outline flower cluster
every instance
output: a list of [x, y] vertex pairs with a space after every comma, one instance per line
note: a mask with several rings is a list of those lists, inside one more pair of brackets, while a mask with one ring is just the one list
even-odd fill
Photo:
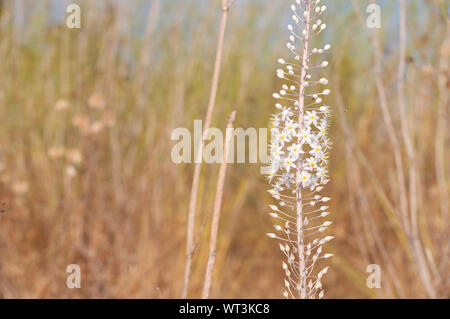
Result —
[[276, 107], [277, 111], [270, 120], [271, 136], [271, 163], [269, 169], [268, 179], [271, 186], [269, 193], [278, 201], [278, 205], [271, 205], [270, 215], [284, 225], [273, 225], [280, 234], [268, 233], [268, 237], [281, 239], [280, 248], [287, 258], [287, 263], [283, 262], [282, 266], [286, 274], [284, 296], [288, 298], [322, 298], [324, 294], [320, 278], [327, 272], [327, 267], [317, 273], [313, 273], [316, 262], [322, 258], [330, 258], [332, 254], [322, 253], [322, 245], [334, 237], [323, 235], [331, 222], [320, 220], [329, 214], [326, 204], [330, 199], [319, 194], [328, 182], [328, 152], [331, 146], [328, 136], [328, 130], [331, 108], [323, 103], [323, 99], [330, 94], [330, 90], [324, 87], [329, 83], [325, 77], [314, 80], [314, 70], [329, 66], [327, 60], [313, 65], [313, 60], [330, 49], [331, 45], [326, 45], [322, 48], [311, 48], [311, 39], [327, 28], [319, 18], [327, 8], [318, 0], [297, 0], [291, 7], [293, 24], [287, 26], [290, 33], [287, 49], [292, 53], [292, 58], [287, 61], [283, 59], [277, 60], [281, 66], [277, 71], [277, 76], [285, 81], [280, 91], [272, 95], [277, 100]]
[[271, 157], [271, 164], [269, 177], [269, 181], [275, 185], [281, 185], [290, 186], [291, 184], [295, 185], [296, 176], [291, 172], [299, 165], [302, 172], [301, 179], [302, 187], [316, 188], [316, 186], [326, 184], [328, 180], [327, 170], [328, 158], [327, 152], [330, 148], [331, 143], [328, 137], [328, 120], [330, 112], [330, 108], [324, 104], [316, 109], [312, 108], [305, 113], [301, 130], [299, 128], [299, 124], [293, 119], [294, 113], [291, 107], [285, 106], [277, 103], [276, 107], [282, 111], [274, 114], [270, 123], [272, 140], [270, 147]]

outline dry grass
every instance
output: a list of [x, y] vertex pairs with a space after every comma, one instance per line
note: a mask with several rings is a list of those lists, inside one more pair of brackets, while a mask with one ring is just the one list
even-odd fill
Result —
[[[124, 297], [171, 298], [179, 296], [183, 279], [187, 214], [193, 165], [174, 165], [170, 159], [172, 129], [181, 126], [192, 129], [193, 120], [204, 117], [210, 86], [220, 14], [214, 1], [153, 1], [148, 16], [129, 11], [90, 9], [86, 0], [82, 30], [69, 30], [63, 26], [46, 24], [48, 13], [43, 0], [22, 33], [12, 24], [9, 6], [13, 1], [6, 1], [0, 15], [0, 117], [0, 200], [5, 203], [5, 213], [0, 213], [0, 297]], [[336, 54], [327, 58], [334, 67], [332, 103], [337, 109], [330, 135], [334, 143], [330, 170], [331, 180], [327, 196], [333, 197], [334, 227], [334, 264], [324, 281], [328, 298], [377, 297], [429, 297], [417, 272], [417, 265], [399, 221], [399, 187], [390, 143], [380, 108], [379, 96], [373, 74], [374, 54], [370, 41], [347, 0], [330, 3], [327, 19]], [[439, 1], [407, 1], [406, 77], [403, 90], [409, 130], [415, 148], [417, 227], [438, 297], [449, 297], [448, 240], [449, 161], [448, 110], [449, 66], [448, 21]], [[237, 164], [228, 166], [211, 296], [223, 298], [276, 298], [281, 296], [280, 256], [274, 253], [274, 242], [262, 235], [272, 227], [266, 212], [270, 199], [257, 165]], [[238, 110], [236, 127], [265, 127], [273, 108], [271, 94], [280, 85], [274, 73], [277, 58], [283, 56], [285, 31], [280, 23], [287, 12], [285, 3], [254, 1], [236, 1], [230, 14], [213, 126], [222, 127], [224, 118], [234, 109]], [[385, 88], [395, 132], [401, 134], [401, 118], [397, 108], [398, 38], [398, 6], [392, 2], [383, 8], [384, 28], [380, 31], [382, 84]], [[219, 165], [204, 165], [198, 194], [197, 225], [207, 223], [212, 207]], [[200, 297], [208, 253], [209, 226], [197, 236], [199, 244], [193, 259], [190, 296]], [[366, 287], [366, 268], [369, 263], [379, 263], [383, 271], [382, 290], [372, 290]], [[69, 290], [66, 286], [66, 265], [78, 263], [82, 270], [82, 289]], [[403, 145], [401, 151], [407, 183], [409, 162]], [[128, 23], [136, 23], [135, 32], [127, 28]], [[149, 24], [136, 25], [149, 17]]]

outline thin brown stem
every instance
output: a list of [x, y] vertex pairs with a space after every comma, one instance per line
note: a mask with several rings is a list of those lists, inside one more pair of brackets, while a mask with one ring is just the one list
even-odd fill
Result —
[[232, 130], [236, 112], [234, 111], [229, 117], [227, 126], [224, 150], [222, 163], [221, 163], [215, 197], [210, 239], [209, 254], [205, 275], [204, 284], [202, 294], [202, 299], [208, 299], [209, 297], [216, 256], [217, 248], [217, 242], [219, 226], [221, 208], [227, 165], [227, 161], [231, 138], [233, 137]]
[[[407, 201], [407, 197], [405, 185], [405, 179], [403, 165], [403, 161], [399, 142], [393, 123], [389, 108], [386, 90], [385, 89], [382, 78], [382, 70], [381, 63], [382, 57], [378, 34], [375, 30], [371, 38], [372, 44], [374, 48], [375, 66], [374, 64], [375, 82], [377, 91], [384, 122], [386, 126], [389, 139], [392, 145], [397, 178], [399, 189], [399, 193], [400, 209], [403, 226], [407, 233], [409, 233], [408, 209]], [[362, 15], [358, 6], [355, 0], [351, 1], [359, 17]]]
[[402, 135], [409, 161], [409, 175], [410, 217], [410, 240], [420, 277], [429, 297], [436, 298], [436, 291], [432, 281], [431, 274], [427, 264], [422, 241], [420, 240], [417, 211], [417, 181], [415, 152], [408, 126], [406, 108], [404, 89], [405, 83], [404, 79], [406, 68], [406, 38], [407, 34], [406, 27], [406, 4], [405, 0], [399, 0], [400, 6], [400, 52], [397, 83], [398, 103], [400, 118]]
[[[435, 150], [435, 169], [437, 181], [439, 186], [441, 215], [443, 230], [441, 238], [443, 249], [443, 258], [439, 265], [439, 271], [443, 274], [448, 272], [450, 253], [450, 241], [448, 241], [450, 229], [449, 191], [448, 180], [449, 173], [448, 166], [448, 156], [446, 150], [448, 151], [448, 125], [450, 101], [450, 96], [448, 87], [449, 83], [450, 65], [450, 19], [446, 20], [446, 29], [444, 39], [446, 39], [442, 44], [440, 51], [441, 56], [440, 58], [438, 79], [439, 95], [438, 116], [437, 120]], [[442, 287], [450, 287], [450, 276], [444, 276], [444, 280]]]
[[195, 249], [194, 242], [195, 221], [197, 196], [199, 186], [202, 162], [201, 160], [202, 156], [205, 138], [211, 124], [212, 116], [214, 110], [217, 94], [221, 66], [222, 62], [223, 46], [229, 10], [232, 2], [228, 3], [224, 0], [222, 2], [222, 13], [217, 48], [216, 53], [214, 70], [209, 101], [207, 111], [203, 125], [203, 132], [199, 147], [194, 159], [196, 163], [195, 166], [190, 195], [187, 229], [187, 239], [185, 268], [183, 286], [181, 296], [183, 298], [187, 298], [192, 262], [192, 257]]
[[[409, 164], [409, 206], [408, 203], [408, 193], [406, 189], [406, 180], [404, 169], [402, 151], [402, 146], [395, 130], [388, 103], [387, 94], [383, 83], [382, 74], [382, 56], [378, 32], [374, 32], [371, 39], [374, 49], [375, 64], [374, 69], [376, 86], [381, 109], [389, 138], [392, 146], [399, 190], [400, 214], [402, 222], [402, 229], [408, 238], [408, 243], [412, 253], [413, 258], [423, 285], [430, 297], [435, 298], [435, 290], [433, 286], [431, 277], [425, 257], [419, 235], [417, 220], [417, 187], [416, 166], [414, 158], [414, 151], [411, 139], [408, 132], [405, 101], [404, 94], [404, 76], [406, 65], [406, 4], [404, 0], [400, 0], [400, 57], [397, 82], [398, 100], [398, 106], [400, 111], [402, 136], [408, 156]], [[351, 1], [359, 17], [361, 13], [355, 0]]]
[[[361, 220], [364, 238], [365, 237], [368, 244], [371, 238], [372, 239], [379, 251], [381, 256], [385, 261], [392, 280], [399, 295], [403, 298], [405, 297], [403, 288], [399, 280], [391, 259], [383, 243], [380, 239], [381, 237], [373, 217], [373, 214], [369, 208], [369, 205], [367, 197], [362, 190], [363, 187], [361, 179], [358, 169], [352, 169], [348, 168], [348, 172], [350, 180], [349, 184], [351, 184], [356, 193], [357, 201], [359, 205], [358, 211], [361, 216]], [[337, 108], [339, 112], [339, 123], [347, 141], [346, 150], [348, 154], [346, 155], [347, 160], [357, 158], [356, 153], [360, 151], [352, 133], [347, 119], [345, 111], [344, 100], [341, 94], [339, 79], [335, 72], [333, 80], [336, 86], [335, 90], [336, 102]], [[378, 258], [378, 253], [374, 247], [369, 253], [375, 257], [373, 258]], [[368, 161], [365, 161], [366, 171], [373, 171]], [[362, 240], [359, 246], [364, 246], [364, 242]], [[389, 282], [386, 289], [389, 294]]]

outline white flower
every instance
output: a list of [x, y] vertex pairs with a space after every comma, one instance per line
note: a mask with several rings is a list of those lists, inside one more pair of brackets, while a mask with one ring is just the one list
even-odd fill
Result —
[[311, 128], [309, 127], [305, 127], [302, 133], [302, 144], [306, 144], [304, 143], [310, 144], [316, 139], [314, 134], [311, 132]]
[[323, 181], [327, 180], [327, 169], [324, 167], [317, 167], [316, 177], [317, 176], [320, 180], [322, 184], [323, 182]]
[[332, 143], [327, 137], [323, 137], [322, 140], [322, 145], [323, 145], [325, 150], [327, 150], [331, 148]]
[[282, 146], [278, 145], [276, 145], [271, 147], [271, 155], [273, 160], [275, 160], [279, 161], [281, 157], [282, 153], [283, 155], [284, 153]]
[[311, 111], [313, 112], [307, 111], [306, 112], [305, 119], [305, 123], [306, 125], [310, 125], [312, 124], [317, 125], [319, 118], [317, 115], [316, 111]]
[[295, 115], [294, 114], [291, 110], [293, 108], [287, 107], [283, 107], [283, 109], [281, 113], [281, 119], [284, 121], [289, 121], [291, 116]]
[[296, 123], [292, 120], [289, 120], [285, 122], [285, 128], [288, 133], [292, 136], [296, 136], [297, 134], [298, 123]]
[[300, 175], [300, 181], [303, 187], [305, 187], [309, 185], [311, 181], [311, 174], [305, 171], [303, 171]]
[[282, 145], [284, 145], [284, 143], [288, 142], [292, 139], [291, 138], [285, 131], [281, 132], [277, 132], [276, 137], [275, 135], [275, 140]]
[[309, 153], [317, 158], [321, 159], [323, 157], [322, 146], [321, 148], [320, 144], [314, 143], [311, 146], [312, 150]]
[[296, 160], [290, 157], [288, 157], [284, 160], [283, 167], [287, 172], [289, 172], [291, 168], [296, 168], [295, 161]]
[[306, 159], [305, 168], [307, 170], [315, 170], [317, 167], [317, 163], [315, 158], [311, 157]]
[[298, 144], [295, 143], [288, 147], [289, 155], [289, 156], [293, 158], [298, 159], [298, 156], [304, 152], [301, 150], [301, 146]]
[[288, 188], [289, 188], [292, 183], [295, 183], [295, 175], [296, 174], [287, 172], [286, 174], [285, 172], [279, 180], [281, 182]]
[[324, 105], [320, 107], [320, 111], [326, 116], [328, 116], [330, 114], [330, 110], [328, 106]]
[[278, 116], [277, 115], [273, 115], [271, 120], [270, 123], [271, 128], [278, 128], [280, 124], [280, 120]]

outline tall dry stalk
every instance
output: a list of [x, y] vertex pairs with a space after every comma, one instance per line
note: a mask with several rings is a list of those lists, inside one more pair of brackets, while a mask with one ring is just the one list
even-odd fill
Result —
[[[382, 65], [383, 57], [378, 32], [374, 31], [370, 36], [371, 41], [374, 49], [374, 66], [375, 82], [380, 106], [393, 152], [397, 182], [399, 207], [395, 209], [396, 217], [400, 219], [401, 230], [407, 239], [406, 245], [408, 249], [412, 254], [412, 258], [419, 274], [422, 283], [429, 297], [436, 298], [436, 287], [434, 282], [428, 265], [419, 231], [417, 205], [417, 172], [414, 146], [412, 138], [409, 132], [407, 118], [405, 95], [404, 95], [406, 64], [406, 2], [403, 0], [399, 0], [400, 8], [399, 43], [399, 61], [397, 73], [397, 103], [400, 119], [401, 141], [397, 133], [389, 105], [387, 94], [382, 75]], [[353, 6], [364, 28], [364, 20], [356, 0], [352, 0]], [[404, 143], [407, 156], [408, 172], [408, 179], [405, 177], [405, 163], [402, 152], [403, 148]], [[404, 186], [409, 182], [408, 189]]]
[[[439, 97], [438, 116], [436, 130], [435, 155], [435, 170], [440, 193], [440, 204], [443, 233], [441, 239], [443, 247], [443, 256], [442, 261], [439, 266], [439, 270], [443, 273], [448, 272], [449, 267], [450, 249], [449, 234], [450, 230], [449, 189], [448, 182], [449, 166], [448, 159], [446, 164], [445, 158], [448, 158], [448, 146], [449, 132], [448, 134], [450, 98], [449, 89], [450, 81], [449, 77], [450, 71], [450, 18], [446, 19], [446, 28], [442, 45], [440, 49], [440, 57], [438, 81], [439, 93]], [[442, 287], [450, 287], [450, 277], [445, 275]]]
[[[320, 220], [328, 215], [327, 206], [320, 204], [331, 200], [318, 194], [328, 182], [327, 172], [328, 152], [331, 144], [327, 136], [328, 122], [331, 108], [322, 104], [322, 96], [329, 95], [330, 90], [305, 92], [315, 87], [328, 84], [328, 79], [313, 80], [311, 73], [314, 69], [328, 67], [327, 60], [313, 65], [314, 56], [320, 55], [331, 48], [327, 44], [323, 49], [311, 48], [313, 38], [325, 30], [326, 25], [319, 19], [326, 9], [319, 0], [296, 0], [296, 4], [291, 6], [294, 25], [287, 26], [291, 35], [287, 47], [293, 55], [293, 59], [286, 61], [280, 58], [279, 62], [284, 68], [277, 71], [278, 77], [287, 81], [279, 92], [272, 95], [280, 102], [275, 105], [280, 112], [274, 115], [271, 121], [272, 130], [271, 159], [268, 179], [273, 188], [269, 191], [279, 202], [278, 206], [270, 205], [273, 211], [270, 215], [277, 220], [282, 220], [285, 226], [275, 225], [276, 230], [284, 234], [283, 238], [269, 232], [268, 237], [281, 239], [280, 249], [287, 256], [288, 264], [282, 263], [286, 275], [284, 296], [303, 299], [308, 298], [323, 297], [324, 293], [320, 279], [327, 272], [328, 266], [316, 274], [313, 269], [319, 259], [332, 257], [332, 254], [322, 254], [322, 246], [334, 237], [317, 238], [326, 231], [331, 222], [327, 220], [321, 224]], [[291, 173], [292, 168], [296, 174]]]
[[230, 116], [229, 116], [227, 125], [225, 143], [224, 147], [223, 160], [220, 167], [216, 191], [211, 229], [209, 252], [202, 295], [202, 299], [206, 299], [209, 298], [210, 290], [215, 262], [216, 257], [218, 232], [219, 228], [220, 215], [222, 202], [225, 179], [226, 175], [228, 154], [231, 140], [233, 135], [232, 132], [236, 112], [234, 110]]
[[[359, 168], [354, 166], [354, 158], [360, 161], [367, 172], [371, 172], [370, 176], [375, 176], [374, 171], [371, 165], [362, 153], [355, 140], [355, 134], [352, 133], [352, 129], [347, 119], [343, 97], [341, 93], [338, 72], [333, 72], [333, 82], [335, 86], [336, 105], [338, 112], [339, 125], [345, 137], [346, 143], [345, 147], [348, 178], [348, 186], [351, 205], [350, 209], [351, 217], [351, 221], [354, 226], [355, 233], [361, 231], [362, 236], [356, 236], [356, 240], [366, 265], [370, 264], [372, 259], [379, 264], [381, 260], [386, 264], [390, 280], [385, 280], [385, 284], [382, 288], [386, 288], [386, 293], [390, 298], [394, 297], [390, 282], [392, 281], [397, 293], [401, 298], [405, 298], [405, 294], [393, 261], [386, 248], [372, 212], [370, 208], [367, 195], [364, 191]], [[340, 54], [337, 54], [335, 65], [341, 65]], [[379, 185], [378, 180], [374, 184]], [[387, 194], [383, 196], [387, 199]]]
[[428, 295], [432, 298], [437, 298], [436, 291], [425, 255], [423, 245], [420, 239], [418, 220], [417, 203], [417, 186], [416, 157], [413, 143], [408, 126], [404, 89], [405, 85], [406, 59], [406, 38], [407, 34], [406, 27], [406, 4], [405, 0], [399, 0], [400, 8], [400, 26], [399, 30], [400, 46], [400, 50], [397, 85], [398, 95], [398, 105], [400, 116], [402, 136], [409, 162], [409, 217], [410, 217], [408, 229], [411, 231], [408, 235], [410, 239], [414, 257], [415, 258], [419, 273]]
[[218, 41], [217, 45], [214, 70], [207, 112], [203, 124], [203, 130], [202, 139], [194, 160], [196, 162], [194, 172], [191, 188], [189, 205], [187, 229], [185, 267], [183, 284], [181, 298], [187, 298], [192, 263], [192, 259], [195, 249], [194, 239], [196, 211], [196, 206], [202, 162], [201, 160], [203, 151], [204, 143], [209, 127], [210, 127], [216, 100], [221, 67], [222, 62], [223, 46], [229, 11], [235, 0], [222, 0], [222, 11]]

